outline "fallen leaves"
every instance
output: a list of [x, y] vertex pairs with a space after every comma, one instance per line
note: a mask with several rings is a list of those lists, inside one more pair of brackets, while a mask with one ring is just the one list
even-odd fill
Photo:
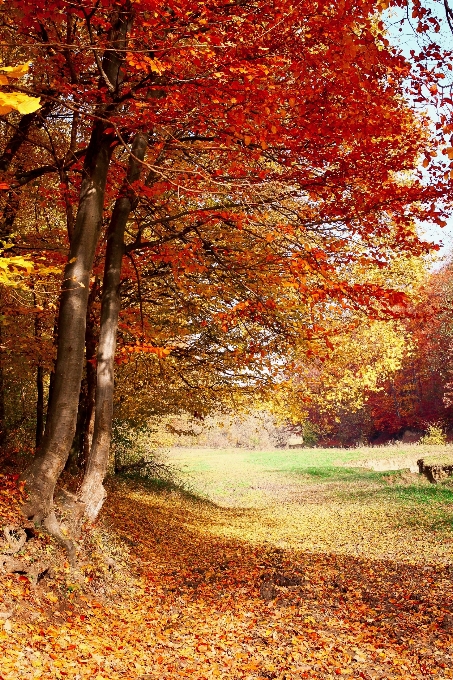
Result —
[[[113, 484], [103, 516], [102, 534], [104, 543], [119, 546], [114, 558], [121, 566], [109, 578], [86, 583], [83, 590], [67, 591], [75, 576], [62, 570], [59, 577], [36, 586], [18, 580], [16, 575], [5, 576], [0, 587], [0, 611], [13, 612], [0, 629], [3, 680], [21, 678], [135, 680], [162, 680], [189, 677], [257, 680], [342, 677], [371, 679], [396, 678], [453, 677], [449, 647], [452, 640], [449, 622], [453, 612], [452, 571], [444, 565], [415, 565], [336, 554], [304, 552], [217, 536], [206, 531], [210, 514], [223, 513], [226, 520], [230, 512], [177, 494], [157, 494], [135, 484]], [[133, 547], [123, 541], [122, 537], [133, 538]], [[271, 590], [272, 597], [264, 597], [263, 587]], [[37, 545], [44, 539], [33, 538]]]

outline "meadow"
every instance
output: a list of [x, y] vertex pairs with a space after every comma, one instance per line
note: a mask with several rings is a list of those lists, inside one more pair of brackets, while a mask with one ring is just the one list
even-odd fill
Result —
[[280, 449], [265, 451], [234, 449], [172, 449], [168, 458], [179, 470], [182, 484], [196, 496], [209, 500], [211, 521], [206, 525], [213, 534], [259, 542], [263, 541], [283, 548], [366, 556], [378, 559], [394, 559], [417, 562], [421, 560], [450, 562], [453, 545], [453, 479], [432, 485], [424, 476], [418, 474], [417, 459], [453, 458], [453, 447], [442, 447], [398, 444], [392, 446], [345, 449], [306, 448], [291, 450]]

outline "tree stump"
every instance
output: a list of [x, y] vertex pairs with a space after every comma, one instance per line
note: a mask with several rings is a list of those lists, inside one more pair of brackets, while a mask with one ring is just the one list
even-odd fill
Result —
[[444, 463], [425, 463], [423, 458], [416, 461], [421, 475], [424, 474], [431, 483], [437, 483], [437, 482], [447, 478], [453, 476], [453, 461], [447, 461]]

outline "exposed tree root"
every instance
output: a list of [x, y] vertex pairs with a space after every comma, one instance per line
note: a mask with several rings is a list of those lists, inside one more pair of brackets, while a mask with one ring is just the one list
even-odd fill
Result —
[[76, 546], [75, 542], [79, 537], [85, 508], [84, 504], [79, 501], [75, 495], [63, 489], [58, 489], [55, 493], [55, 498], [50, 510], [46, 511], [37, 503], [32, 501], [24, 505], [22, 510], [25, 516], [37, 526], [41, 526], [63, 546], [64, 546], [68, 554], [69, 560], [72, 567], [76, 567]]
[[76, 567], [76, 547], [74, 542], [63, 534], [61, 527], [54, 510], [44, 519], [43, 525], [49, 534], [56, 538], [59, 543], [65, 547], [68, 553], [69, 561], [72, 567]]
[[19, 552], [24, 546], [27, 540], [27, 534], [24, 529], [8, 526], [3, 529], [7, 545], [4, 549], [4, 553], [0, 555], [0, 570], [4, 573], [17, 573], [26, 574], [35, 585], [48, 570], [50, 565], [49, 563], [38, 562], [28, 565], [23, 561], [12, 556]]

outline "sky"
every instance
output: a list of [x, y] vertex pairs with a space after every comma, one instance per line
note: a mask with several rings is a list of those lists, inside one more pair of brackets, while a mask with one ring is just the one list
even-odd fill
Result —
[[[418, 54], [427, 38], [416, 33], [414, 22], [407, 18], [405, 11], [398, 8], [393, 8], [385, 12], [384, 18], [390, 42], [400, 50], [410, 62], [412, 49]], [[453, 205], [452, 207], [452, 215], [444, 228], [425, 224], [420, 225], [420, 231], [426, 238], [441, 245], [440, 256], [447, 256], [453, 252]], [[453, 49], [453, 37], [448, 27], [445, 17], [443, 5], [443, 0], [425, 0], [424, 5], [430, 8], [435, 16], [439, 18], [441, 26], [446, 28], [435, 36], [441, 47]], [[436, 110], [433, 106], [425, 109], [432, 119], [436, 121]], [[402, 25], [401, 19], [405, 19]], [[450, 77], [453, 82], [453, 76]]]

